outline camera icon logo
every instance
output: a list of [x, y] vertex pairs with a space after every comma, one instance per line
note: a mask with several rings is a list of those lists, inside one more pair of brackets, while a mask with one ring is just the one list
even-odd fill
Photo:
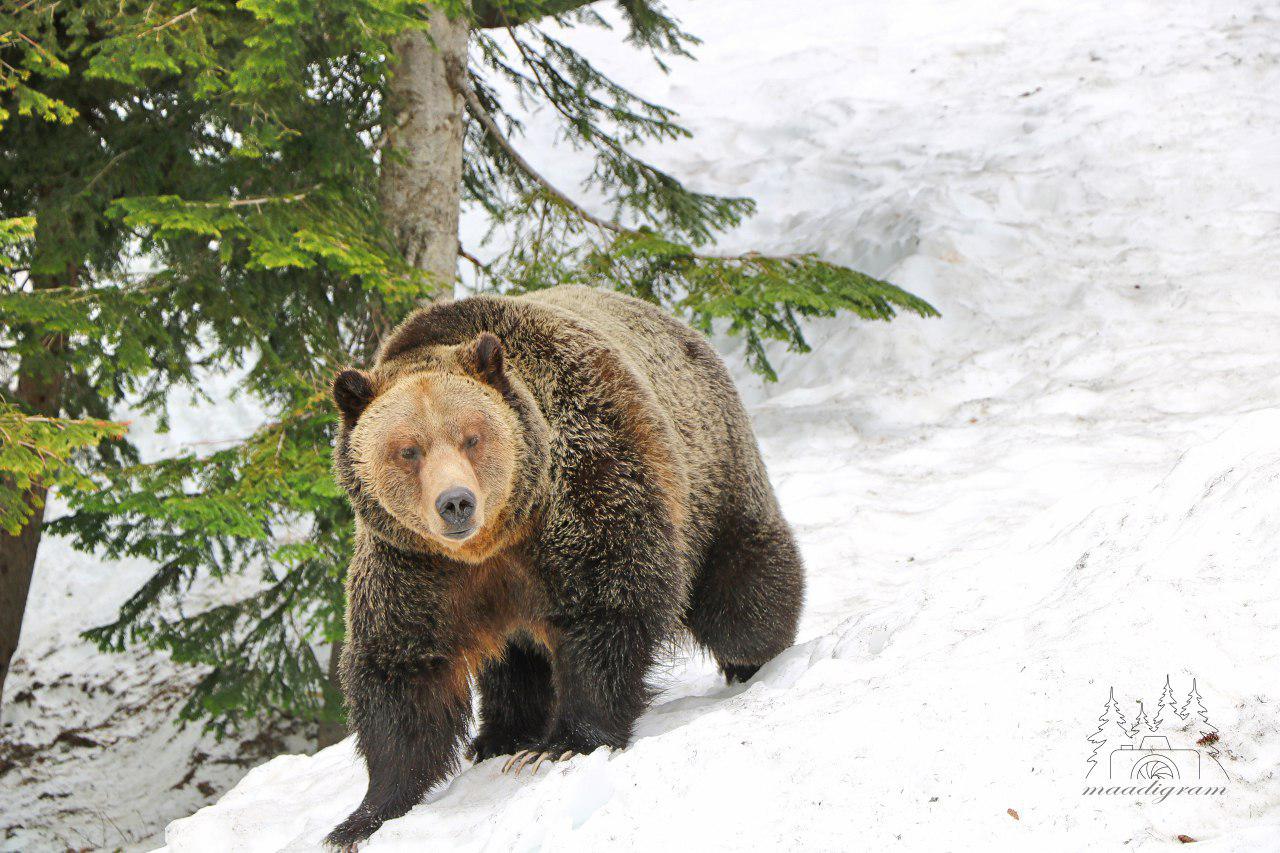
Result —
[[1181, 779], [1199, 779], [1201, 771], [1201, 752], [1196, 749], [1172, 749], [1168, 737], [1148, 735], [1142, 738], [1139, 746], [1123, 745], [1110, 754], [1110, 778], [1115, 779], [1128, 779], [1144, 781], [1156, 780], [1169, 781]]
[[1217, 727], [1210, 722], [1208, 711], [1194, 678], [1184, 700], [1175, 693], [1170, 677], [1166, 677], [1165, 685], [1150, 716], [1142, 700], [1136, 700], [1136, 714], [1128, 718], [1111, 688], [1096, 730], [1086, 739], [1093, 748], [1088, 760], [1086, 778], [1145, 783], [1169, 783], [1177, 781], [1227, 781], [1227, 775], [1218, 760], [1221, 739]]

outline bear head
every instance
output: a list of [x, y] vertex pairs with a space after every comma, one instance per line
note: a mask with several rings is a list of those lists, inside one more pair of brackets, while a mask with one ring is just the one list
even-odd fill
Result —
[[434, 551], [464, 562], [478, 562], [490, 556], [510, 536], [513, 516], [521, 514], [512, 496], [527, 479], [528, 431], [520, 415], [519, 395], [507, 373], [502, 345], [493, 334], [483, 333], [463, 345], [432, 348], [431, 357], [392, 369], [344, 370], [335, 377], [333, 392], [342, 421], [335, 461], [338, 476], [362, 521], [397, 544]]

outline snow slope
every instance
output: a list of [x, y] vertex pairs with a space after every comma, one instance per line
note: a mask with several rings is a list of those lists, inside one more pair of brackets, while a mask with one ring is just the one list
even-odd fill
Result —
[[[1156, 849], [1186, 834], [1210, 850], [1280, 850], [1280, 334], [1280, 13], [1259, 2], [1033, 2], [681, 0], [670, 5], [706, 45], [664, 78], [607, 33], [575, 32], [573, 41], [639, 91], [682, 110], [696, 139], [654, 154], [695, 186], [755, 196], [762, 212], [722, 247], [815, 252], [889, 278], [932, 301], [945, 316], [871, 325], [840, 318], [810, 325], [813, 355], [777, 357], [782, 381], [770, 387], [737, 369], [774, 479], [807, 561], [810, 583], [800, 642], [744, 686], [726, 688], [699, 656], [675, 662], [662, 674], [667, 688], [625, 753], [598, 753], [514, 779], [499, 774], [497, 760], [466, 768], [425, 803], [373, 836], [369, 850], [807, 849], [1009, 850]], [[361, 799], [366, 776], [348, 741], [312, 757], [282, 756], [252, 771], [219, 802], [167, 827], [169, 851], [308, 850]], [[1111, 687], [1131, 718], [1137, 698], [1152, 707], [1168, 675], [1181, 698], [1194, 678], [1217, 729], [1228, 791], [1218, 796], [1083, 796], [1089, 744]], [[535, 126], [530, 158], [564, 183], [576, 164]], [[734, 341], [719, 341], [733, 365], [742, 363]]]

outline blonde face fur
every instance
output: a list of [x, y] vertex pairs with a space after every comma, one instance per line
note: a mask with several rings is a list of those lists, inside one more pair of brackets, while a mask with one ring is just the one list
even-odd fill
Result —
[[[399, 523], [448, 555], [471, 562], [484, 558], [511, 492], [516, 460], [514, 414], [493, 389], [467, 376], [434, 372], [402, 376], [374, 398], [357, 422], [350, 438], [356, 473], [365, 488]], [[472, 494], [474, 506], [467, 521], [450, 523], [441, 507], [451, 494]]]

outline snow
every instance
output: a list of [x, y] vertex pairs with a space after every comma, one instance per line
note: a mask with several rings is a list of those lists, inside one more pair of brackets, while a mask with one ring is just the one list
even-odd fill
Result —
[[[140, 559], [112, 561], [75, 551], [65, 539], [49, 536], [42, 541], [17, 656], [5, 689], [0, 746], [0, 850], [155, 849], [164, 823], [197, 809], [234, 784], [249, 767], [285, 749], [302, 749], [309, 743], [294, 724], [251, 726], [238, 737], [219, 741], [196, 725], [179, 729], [175, 719], [199, 673], [177, 665], [165, 656], [136, 647], [125, 654], [104, 654], [78, 635], [82, 630], [113, 621], [121, 604], [154, 572], [154, 566]], [[184, 393], [173, 399], [171, 431], [158, 433], [154, 418], [134, 417], [131, 434], [146, 459], [184, 449], [203, 452], [251, 433], [264, 417], [260, 407], [234, 391], [234, 377], [211, 377], [204, 387], [219, 403], [213, 412]], [[212, 593], [244, 595], [253, 589], [197, 584], [192, 591], [195, 608], [208, 607]], [[47, 516], [59, 516], [67, 507], [55, 498]]]
[[[665, 78], [608, 32], [576, 31], [571, 40], [636, 90], [680, 109], [696, 138], [651, 153], [698, 188], [753, 195], [761, 213], [722, 243], [723, 250], [813, 251], [888, 278], [934, 303], [944, 316], [873, 325], [841, 317], [808, 325], [812, 355], [774, 354], [782, 381], [768, 386], [746, 372], [737, 342], [719, 339], [751, 410], [771, 473], [806, 560], [810, 582], [799, 642], [747, 684], [726, 688], [700, 655], [674, 661], [660, 673], [665, 690], [626, 751], [586, 756], [515, 778], [500, 774], [501, 759], [467, 767], [407, 816], [384, 825], [368, 850], [935, 849], [1011, 850], [1158, 849], [1188, 835], [1209, 851], [1280, 850], [1280, 571], [1280, 287], [1280, 124], [1280, 16], [1259, 2], [1027, 2], [680, 0], [669, 5], [706, 44]], [[367, 776], [349, 741], [312, 756], [284, 755], [254, 769], [217, 803], [167, 826], [168, 851], [310, 850], [362, 797]], [[1093, 733], [1111, 687], [1131, 720], [1139, 698], [1152, 710], [1168, 675], [1181, 701], [1194, 678], [1217, 729], [1228, 792], [1212, 796], [1083, 796]], [[527, 144], [534, 164], [567, 185], [577, 165], [535, 121]], [[38, 583], [61, 594], [81, 572], [58, 576], [58, 550], [42, 556]], [[28, 618], [36, 625], [61, 605], [46, 591]], [[479, 244], [479, 223], [469, 221], [467, 245]]]

